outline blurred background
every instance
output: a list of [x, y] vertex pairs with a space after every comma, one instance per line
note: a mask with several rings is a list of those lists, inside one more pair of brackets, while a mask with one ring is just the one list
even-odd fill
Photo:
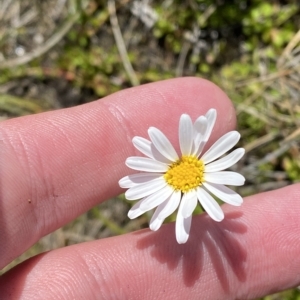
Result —
[[[195, 76], [207, 78], [220, 86], [234, 102], [238, 118], [238, 129], [243, 136], [240, 145], [246, 148], [246, 156], [236, 167], [247, 179], [246, 185], [236, 190], [244, 196], [285, 186], [300, 180], [300, 5], [298, 0], [249, 1], [243, 0], [228, 1], [222, 0], [163, 0], [110, 1], [92, 0], [0, 0], [0, 116], [1, 120], [90, 102], [122, 89], [141, 84], [181, 76]], [[27, 258], [40, 252], [72, 244], [125, 233], [148, 226], [149, 214], [129, 222], [127, 215], [130, 205], [122, 195], [94, 208], [71, 223], [42, 239], [22, 256], [7, 267], [4, 271]], [[300, 292], [296, 289], [268, 296], [262, 299], [300, 299]]]

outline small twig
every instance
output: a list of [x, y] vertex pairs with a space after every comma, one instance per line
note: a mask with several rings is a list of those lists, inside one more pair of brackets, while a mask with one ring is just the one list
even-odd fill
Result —
[[19, 19], [18, 23], [16, 25], [15, 23], [15, 28], [20, 28], [31, 22], [37, 15], [38, 14], [35, 8], [33, 8], [23, 14]]
[[277, 128], [278, 124], [276, 121], [271, 120], [268, 116], [265, 111], [261, 112], [261, 111], [259, 112], [256, 108], [242, 104], [240, 104], [238, 105], [238, 109], [239, 113], [241, 111], [245, 112], [250, 115], [251, 115], [256, 118], [259, 119], [265, 123], [270, 125]]
[[215, 11], [217, 7], [216, 5], [212, 4], [204, 11], [204, 12], [200, 17], [198, 21], [198, 23], [200, 27], [204, 26], [209, 18]]
[[8, 8], [12, 1], [13, 0], [3, 0], [5, 1], [1, 3], [0, 12], [0, 19], [1, 21], [4, 17], [4, 15], [5, 15]]
[[[243, 101], [243, 105], [250, 106], [251, 106], [253, 102], [263, 95], [267, 89], [271, 84], [272, 83], [267, 83], [260, 89], [254, 92]], [[243, 110], [239, 108], [239, 104], [237, 107], [237, 114], [238, 114]]]
[[255, 149], [256, 148], [261, 147], [261, 146], [270, 142], [274, 140], [274, 139], [280, 134], [271, 132], [267, 134], [254, 140], [253, 142], [249, 143], [248, 144], [244, 146], [245, 150], [246, 154], [247, 153]]
[[239, 88], [243, 87], [247, 85], [260, 82], [261, 83], [271, 81], [288, 75], [292, 73], [293, 73], [300, 68], [300, 67], [297, 67], [297, 68], [286, 70], [282, 70], [278, 72], [269, 74], [264, 76], [259, 77], [250, 79], [239, 82], [236, 83], [236, 87]]
[[288, 136], [285, 138], [283, 142], [289, 142], [294, 140], [298, 138], [299, 136], [300, 138], [300, 128], [297, 129]]
[[97, 218], [102, 221], [105, 226], [111, 230], [114, 234], [118, 235], [123, 234], [128, 232], [122, 228], [112, 220], [111, 220], [104, 215], [100, 210], [95, 208], [92, 211]]
[[299, 43], [300, 39], [300, 29], [294, 36], [291, 40], [286, 47], [278, 60], [277, 67], [281, 66], [286, 58], [290, 55], [290, 53], [295, 46]]
[[178, 61], [175, 73], [177, 77], [178, 77], [182, 76], [183, 72], [183, 70], [185, 62], [188, 52], [190, 48], [190, 43], [186, 41], [185, 41], [181, 49], [181, 50]]
[[65, 23], [58, 32], [53, 35], [42, 45], [31, 52], [21, 57], [19, 57], [1, 62], [0, 65], [0, 69], [15, 67], [21, 65], [25, 64], [42, 55], [45, 53], [58, 43], [71, 28], [79, 16], [79, 14], [72, 15]]
[[[199, 36], [195, 37], [197, 38], [193, 37], [194, 41], [184, 41], [183, 46], [182, 46], [175, 72], [176, 76], [178, 77], [182, 76], [185, 62], [188, 52], [189, 51], [191, 46], [191, 42], [195, 44], [198, 40]], [[212, 4], [208, 7], [200, 17], [197, 24], [198, 28], [197, 28], [199, 32], [199, 27], [203, 27], [206, 23], [210, 16], [215, 12], [216, 8], [216, 6]]]
[[243, 168], [243, 172], [251, 172], [251, 170], [257, 169], [259, 166], [267, 163], [271, 162], [276, 159], [283, 154], [289, 150], [295, 143], [296, 142], [292, 141], [290, 142], [286, 142], [279, 146], [280, 147], [272, 152], [271, 152], [261, 159], [254, 162], [247, 166]]
[[280, 66], [281, 69], [285, 68], [286, 69], [293, 68], [298, 65], [299, 65], [300, 60], [300, 56], [299, 53], [296, 52], [291, 54], [294, 56], [290, 58], [292, 59], [286, 61], [285, 63]]
[[129, 78], [132, 85], [136, 86], [140, 84], [138, 79], [132, 66], [128, 57], [127, 49], [126, 48], [122, 35], [118, 22], [117, 16], [116, 14], [115, 1], [113, 0], [109, 0], [108, 3], [108, 9], [110, 16], [110, 21], [113, 33], [118, 50], [125, 70]]

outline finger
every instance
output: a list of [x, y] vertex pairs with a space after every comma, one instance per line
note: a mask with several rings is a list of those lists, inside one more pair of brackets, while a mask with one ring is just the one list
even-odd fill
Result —
[[174, 223], [165, 225], [157, 232], [147, 230], [107, 239], [73, 246], [53, 251], [31, 259], [5, 274], [0, 281], [0, 292], [4, 299], [18, 299], [21, 294], [24, 299], [38, 299], [40, 294], [46, 299], [58, 298], [63, 299], [198, 299], [255, 299], [274, 292], [299, 285], [300, 281], [299, 271], [300, 265], [300, 217], [300, 184], [246, 198], [243, 206], [239, 207], [224, 205], [225, 220], [219, 223], [211, 220], [205, 215], [194, 217], [190, 237], [186, 244], [180, 245], [176, 243]]
[[192, 78], [183, 78], [154, 83], [122, 91], [99, 101], [73, 108], [10, 120], [0, 124], [1, 141], [0, 154], [1, 185], [0, 246], [1, 268], [43, 236], [66, 223], [98, 203], [121, 192], [117, 184], [119, 179], [129, 173], [124, 163], [127, 156], [136, 153], [130, 140], [136, 135], [146, 136], [148, 126], [156, 126], [165, 132], [172, 142], [177, 140], [179, 116], [185, 112], [190, 114], [194, 119], [212, 107], [218, 110], [219, 116], [212, 140], [235, 126], [234, 111], [230, 102], [224, 93], [212, 83], [204, 80]]

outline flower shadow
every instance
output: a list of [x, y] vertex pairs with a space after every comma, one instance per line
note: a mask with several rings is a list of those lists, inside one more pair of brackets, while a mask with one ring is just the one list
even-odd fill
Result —
[[[220, 223], [215, 222], [206, 216], [196, 217], [193, 220], [189, 239], [186, 244], [181, 245], [177, 244], [175, 238], [167, 238], [173, 230], [172, 237], [175, 235], [174, 226], [167, 225], [156, 232], [148, 234], [137, 241], [137, 249], [143, 249], [152, 247], [150, 252], [152, 256], [161, 263], [166, 265], [170, 271], [182, 267], [183, 281], [186, 286], [191, 287], [196, 283], [200, 276], [204, 266], [204, 262], [208, 264], [209, 260], [224, 291], [228, 292], [230, 288], [228, 279], [234, 275], [240, 283], [246, 280], [245, 264], [247, 256], [247, 252], [244, 246], [239, 242], [238, 235], [243, 234], [247, 232], [247, 226], [239, 220], [243, 213], [235, 210], [235, 212], [227, 213], [224, 220]], [[232, 274], [227, 273], [232, 271]]]

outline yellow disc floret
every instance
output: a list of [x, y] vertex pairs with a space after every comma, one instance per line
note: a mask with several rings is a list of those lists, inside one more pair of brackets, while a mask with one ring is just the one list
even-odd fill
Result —
[[204, 179], [204, 163], [200, 160], [199, 160], [194, 156], [182, 156], [180, 159], [172, 164], [167, 171], [164, 176], [166, 182], [176, 190], [180, 190], [181, 192], [185, 193], [201, 185]]

